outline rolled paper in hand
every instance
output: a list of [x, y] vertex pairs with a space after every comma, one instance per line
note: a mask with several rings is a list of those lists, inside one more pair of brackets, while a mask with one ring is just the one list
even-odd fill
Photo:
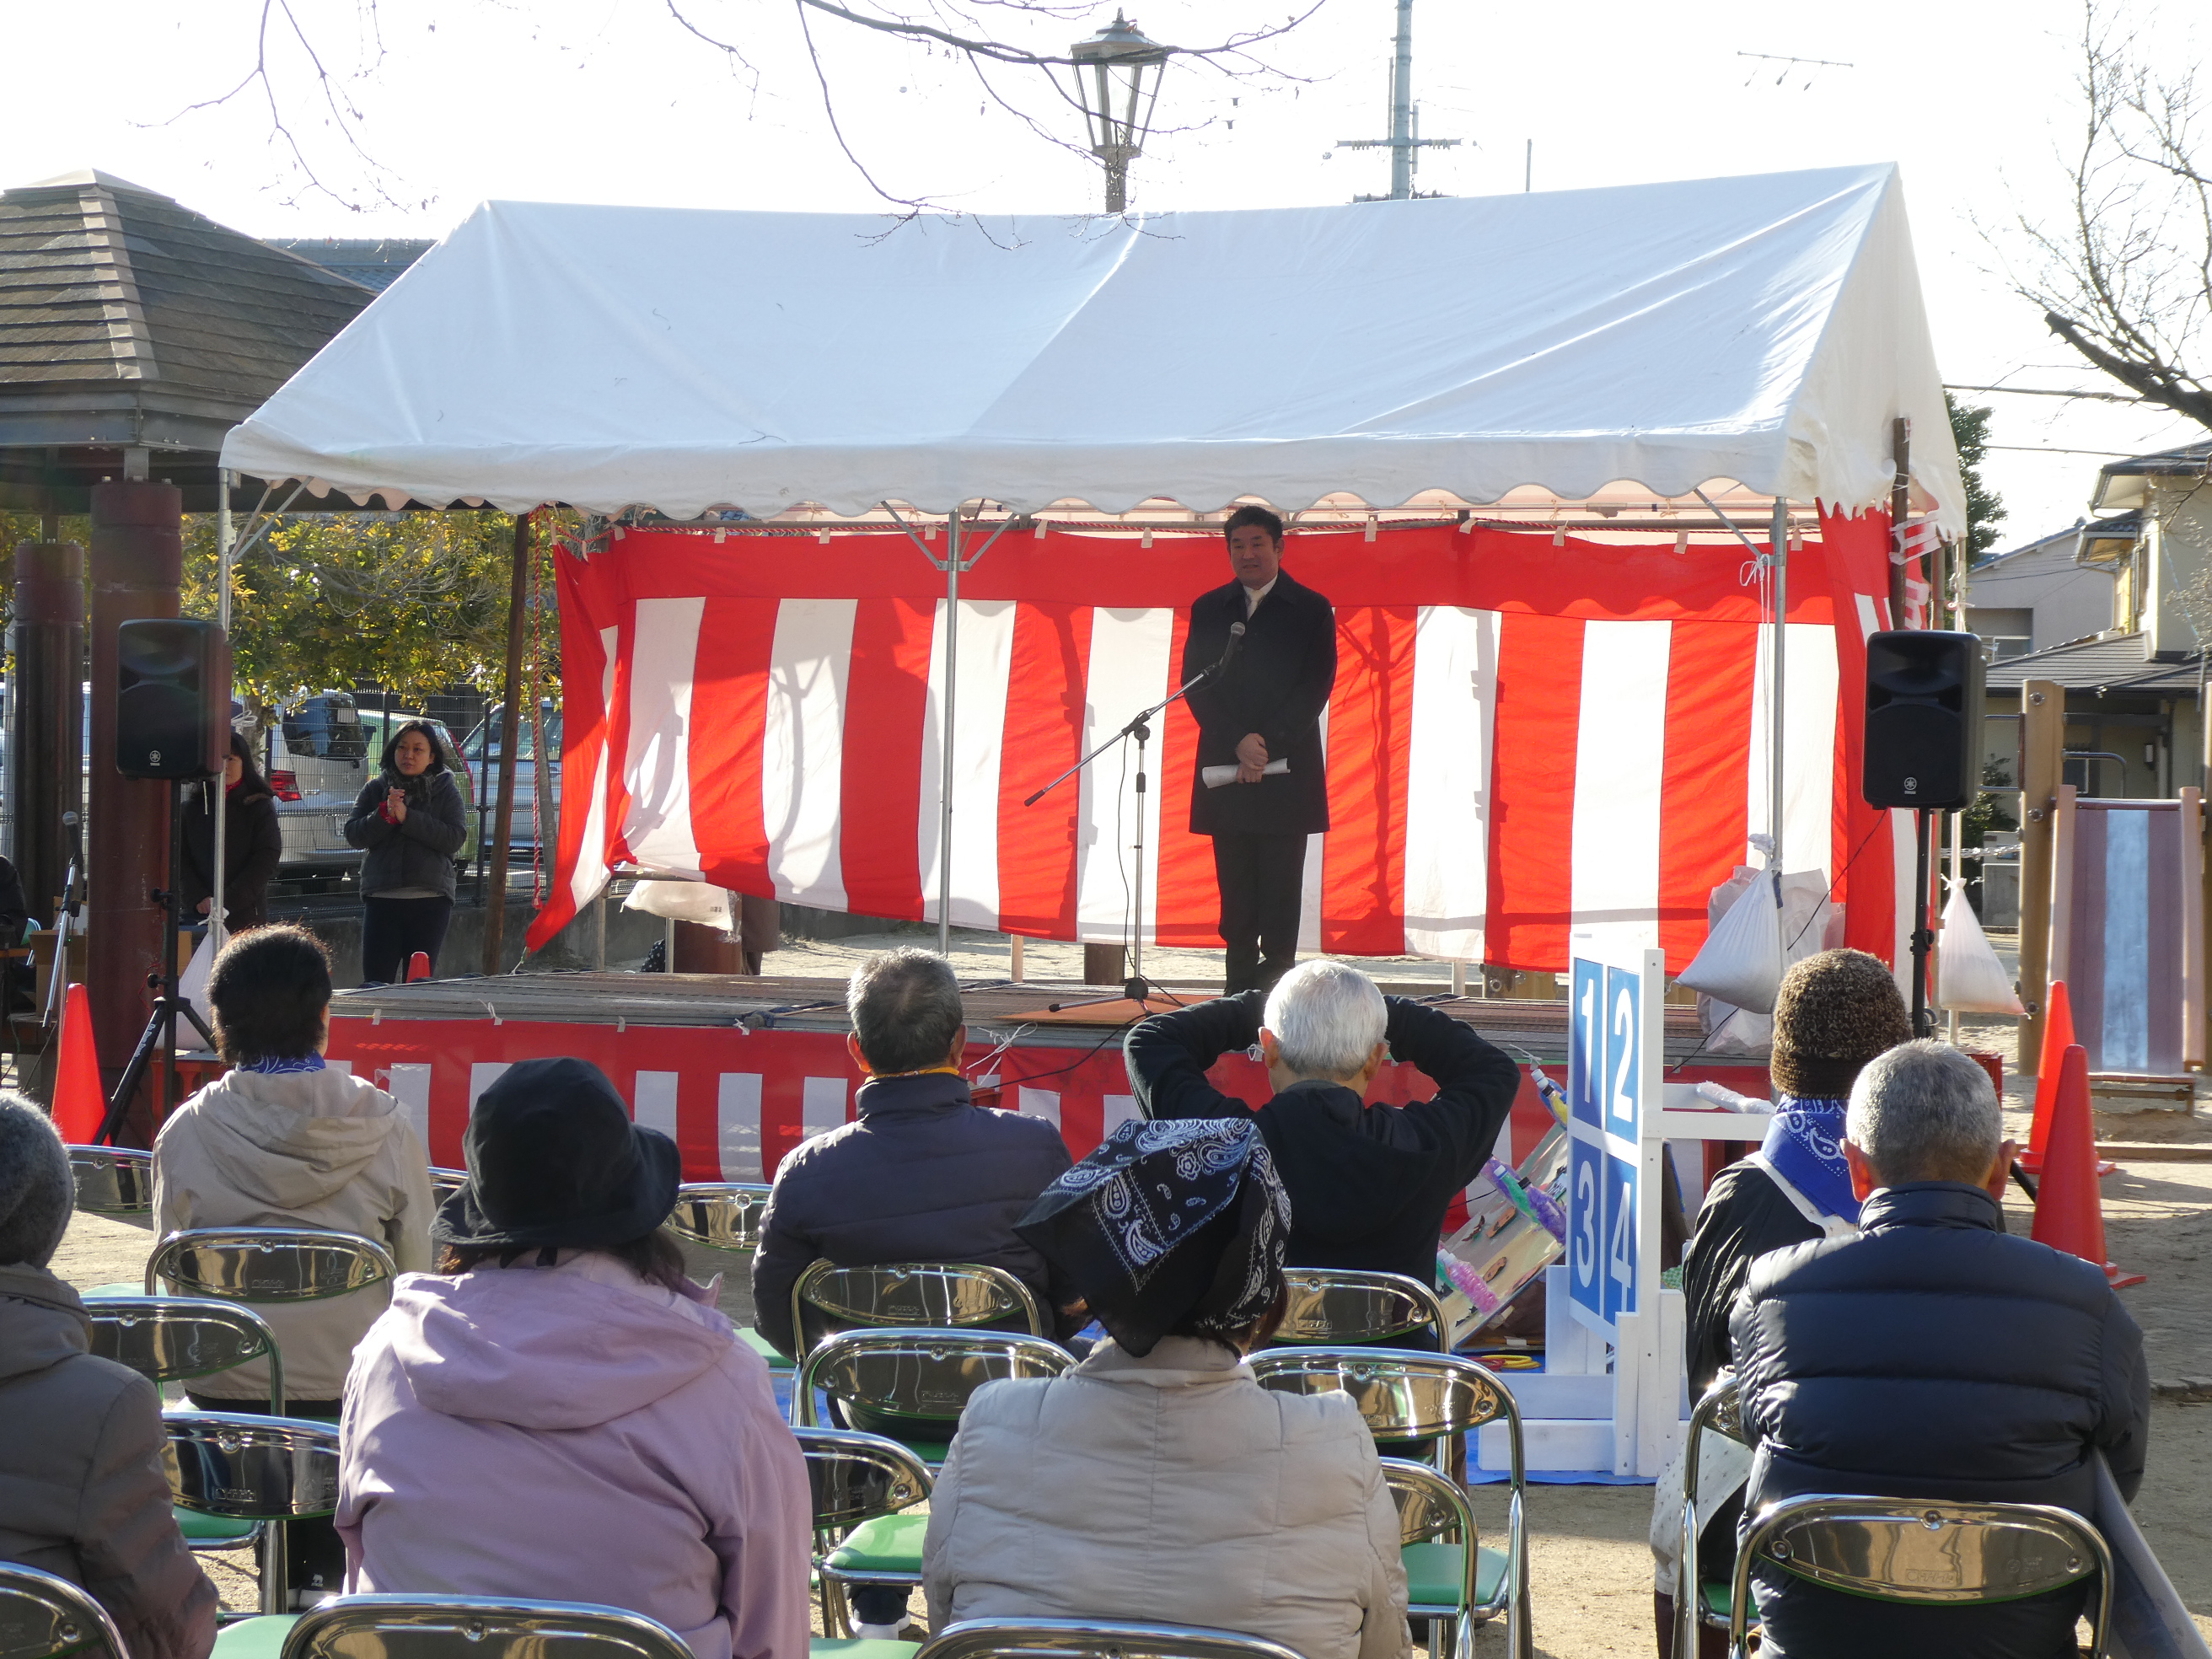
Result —
[[[1233, 764], [1211, 766], [1201, 769], [1201, 779], [1206, 787], [1216, 788], [1235, 782], [1241, 768]], [[1263, 775], [1286, 775], [1290, 769], [1287, 758], [1272, 760], [1262, 769]]]

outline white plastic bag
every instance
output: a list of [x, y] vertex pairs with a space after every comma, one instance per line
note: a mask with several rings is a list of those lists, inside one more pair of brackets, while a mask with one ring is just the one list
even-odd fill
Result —
[[1739, 1008], [1771, 1015], [1783, 970], [1781, 919], [1771, 880], [1759, 873], [1736, 896], [1690, 964], [1677, 975], [1678, 982]]
[[2026, 1012], [2001, 961], [1990, 945], [1960, 885], [1954, 888], [1942, 912], [1938, 959], [1936, 1004], [1944, 1011], [2025, 1017]]
[[212, 929], [201, 935], [188, 963], [179, 975], [179, 990], [180, 997], [196, 1009], [204, 1020], [211, 1017], [206, 993], [214, 955]]
[[697, 923], [728, 933], [735, 923], [731, 893], [701, 882], [671, 879], [638, 879], [624, 902], [623, 908], [672, 920]]

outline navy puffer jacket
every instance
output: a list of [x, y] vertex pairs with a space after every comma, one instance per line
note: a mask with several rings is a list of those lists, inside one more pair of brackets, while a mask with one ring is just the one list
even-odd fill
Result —
[[[1744, 1514], [1787, 1497], [1814, 1492], [2055, 1504], [2087, 1515], [2094, 1510], [2093, 1451], [2103, 1450], [2122, 1493], [2132, 1498], [2144, 1468], [2149, 1386], [2140, 1330], [2096, 1266], [2002, 1231], [1998, 1205], [1982, 1188], [1955, 1182], [1918, 1182], [1879, 1189], [1863, 1205], [1860, 1237], [1804, 1243], [1758, 1258], [1735, 1308], [1730, 1328], [1746, 1432], [1758, 1443]], [[1825, 1591], [1768, 1567], [1757, 1579], [1766, 1654], [1795, 1659], [1915, 1651], [2024, 1659], [2071, 1653], [2081, 1589], [1985, 1607], [1905, 1607]]]

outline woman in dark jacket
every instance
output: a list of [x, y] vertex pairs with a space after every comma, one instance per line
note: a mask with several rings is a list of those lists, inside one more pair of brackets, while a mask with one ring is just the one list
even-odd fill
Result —
[[[251, 744], [234, 731], [224, 770], [224, 896], [226, 926], [232, 933], [267, 925], [267, 888], [280, 866], [283, 850], [282, 831], [271, 789], [253, 763]], [[183, 804], [183, 865], [177, 884], [186, 922], [207, 915], [212, 908], [215, 825], [212, 799], [216, 787], [211, 779], [187, 795]]]
[[412, 720], [400, 728], [384, 749], [379, 775], [363, 788], [344, 830], [349, 844], [367, 849], [360, 876], [365, 907], [362, 969], [365, 983], [404, 981], [406, 963], [414, 952], [426, 952], [434, 972], [452, 913], [455, 888], [454, 856], [466, 838], [465, 810], [459, 790], [427, 723]]

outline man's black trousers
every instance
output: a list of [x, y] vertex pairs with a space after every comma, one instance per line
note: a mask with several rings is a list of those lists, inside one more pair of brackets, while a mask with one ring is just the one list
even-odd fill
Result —
[[1226, 948], [1225, 994], [1269, 988], [1294, 964], [1301, 915], [1303, 874], [1308, 836], [1288, 834], [1217, 833], [1212, 838], [1220, 905], [1219, 933]]

